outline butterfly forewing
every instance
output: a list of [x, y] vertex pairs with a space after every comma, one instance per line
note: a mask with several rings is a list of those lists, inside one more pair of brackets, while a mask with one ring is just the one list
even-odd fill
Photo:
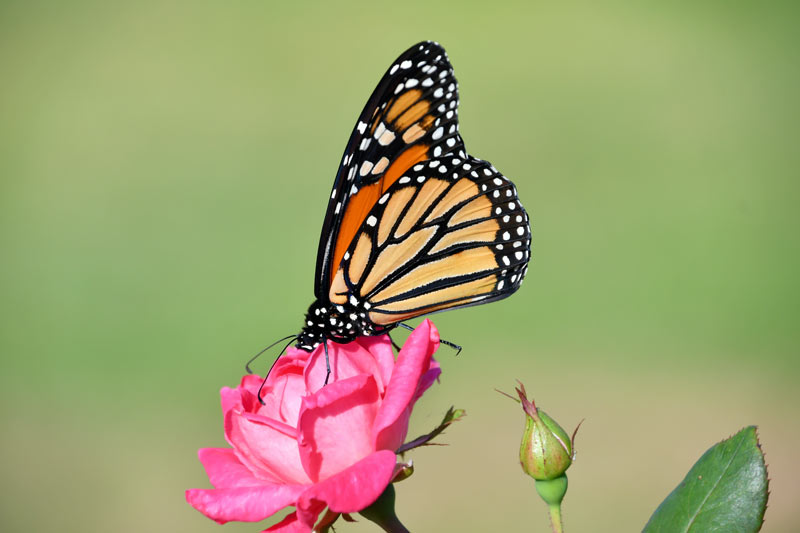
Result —
[[466, 157], [457, 124], [458, 91], [452, 68], [443, 47], [434, 42], [424, 42], [411, 47], [394, 62], [383, 77], [364, 108], [348, 143], [332, 191], [323, 227], [317, 261], [315, 291], [316, 298], [327, 298], [329, 288], [347, 250], [356, 243], [356, 235], [379, 200], [409, 169], [418, 163], [453, 153]]
[[389, 325], [413, 317], [441, 310], [488, 302], [506, 297], [518, 288], [526, 272], [530, 254], [531, 235], [528, 217], [520, 203], [514, 185], [487, 162], [459, 155], [450, 155], [415, 164], [383, 193], [361, 224], [334, 275], [328, 298], [333, 303], [358, 302], [368, 310], [370, 319], [374, 324]]

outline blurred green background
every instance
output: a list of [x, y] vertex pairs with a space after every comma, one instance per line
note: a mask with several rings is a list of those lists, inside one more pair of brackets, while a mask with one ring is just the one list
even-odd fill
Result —
[[[342, 150], [365, 100], [394, 57], [420, 39], [435, 39], [446, 45], [460, 82], [462, 133], [471, 154], [490, 160], [515, 182], [534, 223], [534, 258], [525, 286], [508, 301], [435, 316], [443, 337], [466, 347], [460, 356], [442, 348], [443, 379], [416, 408], [412, 434], [431, 428], [450, 404], [466, 409], [469, 416], [444, 434], [448, 446], [414, 451], [416, 474], [398, 486], [398, 513], [412, 531], [547, 531], [546, 511], [516, 462], [524, 415], [493, 388], [510, 391], [519, 377], [540, 405], [567, 428], [584, 418], [564, 509], [567, 531], [636, 531], [706, 448], [748, 424], [758, 424], [770, 471], [772, 493], [764, 531], [799, 531], [798, 322], [800, 315], [800, 196], [798, 10], [795, 2], [547, 2], [439, 4], [407, 1], [390, 3], [164, 2], [3, 2], [0, 6], [0, 299], [1, 531], [260, 531], [265, 524], [216, 525], [184, 503], [183, 489], [209, 486], [195, 450], [223, 444], [218, 388], [237, 383], [245, 360], [262, 346], [299, 328], [312, 294], [316, 246], [326, 201]], [[376, 531], [362, 523], [341, 525], [340, 531]]]

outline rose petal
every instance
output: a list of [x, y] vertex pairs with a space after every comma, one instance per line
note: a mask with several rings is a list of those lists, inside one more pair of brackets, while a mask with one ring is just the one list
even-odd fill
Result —
[[[331, 369], [330, 383], [343, 380], [354, 376], [366, 374], [375, 376], [380, 394], [384, 389], [384, 383], [381, 376], [381, 371], [374, 356], [358, 342], [353, 342], [345, 344], [340, 344], [328, 341], [328, 357]], [[324, 345], [320, 344], [313, 352], [305, 372], [306, 387], [309, 392], [315, 392], [323, 387], [327, 373]]]
[[246, 374], [242, 379], [240, 385], [237, 389], [242, 392], [246, 392], [255, 397], [261, 387], [263, 381], [263, 377], [257, 374]]
[[243, 377], [238, 387], [234, 389], [223, 387], [221, 394], [223, 414], [227, 414], [230, 410], [237, 410], [247, 412], [258, 412], [261, 405], [257, 399], [257, 393], [264, 379], [256, 374], [250, 374]]
[[226, 438], [234, 449], [237, 456], [253, 473], [257, 477], [275, 482], [298, 483], [309, 483], [310, 481], [303, 468], [296, 440], [296, 430], [280, 422], [256, 415], [230, 411], [225, 422]]
[[306, 472], [311, 480], [315, 482], [328, 477], [352, 465], [374, 451], [371, 431], [378, 408], [379, 397], [374, 377], [370, 375], [359, 375], [344, 380], [333, 382], [311, 395], [304, 398], [298, 421], [298, 438], [301, 460]]
[[385, 335], [361, 337], [354, 341], [358, 343], [373, 355], [380, 370], [381, 377], [384, 388], [379, 388], [380, 394], [384, 394], [385, 385], [389, 383], [395, 363], [395, 356], [393, 350], [392, 343], [389, 335]]
[[437, 361], [432, 356], [429, 370], [426, 371], [421, 378], [413, 399], [411, 405], [412, 407], [428, 388], [436, 382], [441, 374], [441, 369]]
[[233, 409], [242, 409], [241, 391], [237, 388], [233, 389], [228, 387], [223, 387], [220, 392], [222, 412], [223, 412], [223, 416]]
[[265, 519], [284, 507], [294, 504], [300, 494], [307, 490], [308, 486], [294, 485], [265, 484], [258, 487], [242, 487], [222, 489], [191, 489], [186, 491], [186, 499], [189, 504], [208, 517], [220, 523], [225, 523], [232, 520], [252, 522]]
[[314, 524], [319, 510], [315, 516], [314, 511], [321, 505], [327, 505], [331, 511], [339, 513], [354, 513], [362, 510], [374, 502], [387, 487], [393, 476], [396, 457], [392, 451], [382, 450], [373, 453], [352, 466], [325, 480], [310, 487], [300, 495], [297, 501], [297, 513], [300, 519], [308, 524]]
[[292, 512], [278, 523], [261, 532], [264, 533], [310, 533], [313, 528], [306, 525], [299, 521], [296, 512]]
[[233, 450], [228, 448], [201, 448], [198, 452], [198, 457], [205, 468], [211, 484], [216, 488], [230, 488], [244, 486], [253, 486], [262, 485], [264, 481], [255, 477], [252, 473], [237, 457]]
[[259, 409], [258, 413], [286, 423], [292, 426], [296, 425], [302, 397], [306, 394], [305, 384], [302, 369], [298, 372], [283, 374], [274, 379], [270, 375], [269, 385], [265, 387], [262, 393], [263, 406]]
[[427, 318], [409, 336], [398, 355], [394, 370], [373, 428], [375, 448], [394, 450], [401, 445], [407, 434], [410, 410], [423, 376], [430, 369], [432, 355], [438, 347], [439, 343], [438, 331]]

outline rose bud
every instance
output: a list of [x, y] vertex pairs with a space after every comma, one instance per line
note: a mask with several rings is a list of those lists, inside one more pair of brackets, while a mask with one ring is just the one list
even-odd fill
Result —
[[568, 483], [566, 473], [574, 458], [573, 442], [575, 434], [570, 438], [563, 428], [544, 412], [536, 407], [535, 403], [528, 399], [522, 383], [516, 390], [526, 416], [526, 426], [520, 448], [520, 461], [524, 472], [536, 480], [535, 487], [541, 498], [547, 503], [554, 533], [563, 533], [561, 514], [561, 502], [566, 494]]
[[550, 480], [562, 475], [571, 464], [573, 457], [572, 443], [568, 434], [550, 417], [546, 413], [535, 406], [534, 402], [527, 399], [524, 387], [516, 389], [526, 415], [526, 426], [520, 449], [520, 459], [523, 470], [536, 480]]

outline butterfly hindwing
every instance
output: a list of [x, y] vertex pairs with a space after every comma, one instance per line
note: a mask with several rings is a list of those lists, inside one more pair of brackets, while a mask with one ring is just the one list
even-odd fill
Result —
[[332, 303], [358, 303], [368, 310], [370, 320], [377, 325], [390, 325], [412, 317], [446, 309], [488, 302], [506, 297], [518, 288], [526, 272], [530, 254], [531, 235], [528, 217], [517, 196], [515, 186], [486, 161], [454, 154], [416, 164], [388, 188], [369, 212], [344, 255], [340, 266], [334, 276], [328, 297]]
[[364, 108], [348, 143], [334, 184], [324, 222], [317, 260], [315, 291], [317, 298], [326, 297], [333, 276], [338, 269], [345, 252], [353, 242], [356, 234], [377, 202], [409, 168], [422, 161], [452, 153], [464, 153], [457, 122], [458, 86], [445, 51], [438, 43], [424, 42], [413, 46], [399, 57], [386, 72]]

